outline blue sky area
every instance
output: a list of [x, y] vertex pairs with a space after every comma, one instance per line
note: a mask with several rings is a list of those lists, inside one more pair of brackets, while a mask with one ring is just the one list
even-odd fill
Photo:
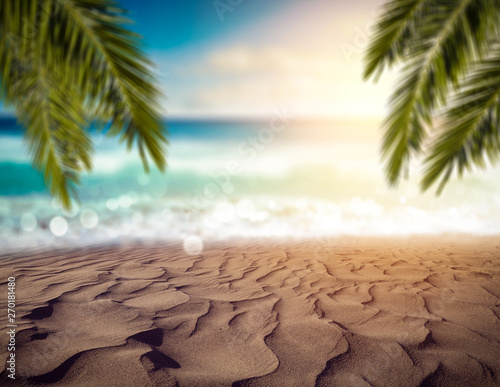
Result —
[[145, 50], [156, 64], [156, 70], [165, 99], [161, 102], [166, 116], [179, 117], [267, 116], [277, 109], [286, 107], [299, 116], [358, 117], [382, 117], [389, 84], [387, 79], [377, 86], [361, 80], [363, 51], [369, 39], [370, 25], [384, 0], [214, 0], [179, 0], [175, 1], [157, 0], [121, 0], [121, 5], [130, 11], [130, 17], [136, 23], [129, 27], [144, 36]]
[[178, 49], [184, 49], [202, 44], [212, 44], [220, 38], [224, 39], [236, 33], [246, 26], [250, 25], [260, 19], [271, 16], [295, 2], [302, 2], [291, 0], [241, 0], [237, 6], [230, 3], [237, 4], [237, 0], [230, 1], [194, 0], [175, 1], [155, 0], [140, 1], [134, 0], [121, 1], [122, 6], [130, 11], [130, 16], [135, 22], [133, 29], [143, 35], [147, 44], [150, 49], [167, 51]]

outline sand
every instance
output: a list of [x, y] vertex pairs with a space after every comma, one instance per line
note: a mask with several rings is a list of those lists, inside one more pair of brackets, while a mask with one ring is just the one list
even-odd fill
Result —
[[[447, 236], [380, 239], [342, 238], [319, 241], [234, 241], [208, 244], [200, 255], [186, 255], [180, 242], [163, 245], [142, 244], [4, 254], [0, 259], [0, 293], [6, 300], [8, 276], [16, 276], [16, 381], [9, 381], [6, 368], [8, 334], [0, 336], [1, 385], [102, 386], [453, 386], [500, 386], [500, 237]], [[3, 307], [0, 321], [3, 333], [7, 324], [7, 311]]]

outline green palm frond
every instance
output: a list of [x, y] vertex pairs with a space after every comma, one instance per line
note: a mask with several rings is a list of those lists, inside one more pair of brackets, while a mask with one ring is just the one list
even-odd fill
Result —
[[402, 172], [408, 167], [410, 158], [422, 152], [422, 145], [428, 136], [437, 112], [446, 106], [450, 93], [460, 89], [462, 80], [471, 68], [472, 63], [484, 57], [499, 32], [500, 2], [487, 0], [393, 0], [386, 5], [386, 14], [381, 17], [377, 25], [376, 33], [367, 52], [365, 63], [365, 78], [371, 76], [375, 71], [382, 72], [386, 66], [400, 61], [404, 63], [401, 79], [390, 100], [391, 111], [384, 123], [385, 132], [382, 144], [382, 157], [385, 161], [385, 169], [388, 182], [392, 185], [398, 184]]
[[446, 119], [443, 130], [430, 150], [430, 153], [426, 160], [427, 168], [422, 183], [425, 190], [441, 178], [438, 191], [442, 190], [455, 168], [459, 175], [474, 165], [481, 168], [485, 168], [485, 155], [493, 163], [497, 162], [500, 154], [500, 50], [498, 48], [477, 65], [466, 80], [452, 107], [446, 113]]
[[374, 75], [376, 80], [386, 67], [390, 67], [402, 58], [409, 46], [409, 42], [421, 20], [421, 14], [425, 4], [429, 2], [428, 0], [404, 0], [388, 2], [383, 9], [383, 13], [375, 28], [374, 35], [366, 52], [364, 78], [367, 79]]
[[124, 28], [122, 24], [128, 22], [123, 18], [124, 11], [116, 7], [113, 1], [63, 1], [60, 18], [66, 22], [60, 27], [64, 34], [64, 41], [69, 47], [65, 59], [70, 63], [74, 57], [92, 58], [92, 66], [99, 70], [99, 81], [96, 85], [93, 75], [80, 67], [78, 77], [82, 87], [87, 90], [92, 97], [95, 104], [99, 105], [98, 111], [113, 111], [113, 125], [110, 134], [121, 134], [130, 149], [136, 139], [146, 168], [147, 166], [144, 145], [160, 171], [165, 168], [164, 153], [161, 145], [166, 141], [161, 130], [163, 126], [157, 101], [161, 94], [150, 81], [151, 73], [148, 67], [149, 63], [140, 50], [138, 36]]
[[148, 171], [148, 156], [161, 171], [166, 167], [165, 156], [166, 139], [158, 102], [161, 96], [151, 69], [152, 64], [141, 50], [141, 37], [125, 28], [131, 22], [125, 17], [126, 13], [116, 2], [107, 0], [1, 0], [0, 5], [0, 71], [1, 83], [0, 96], [6, 104], [14, 106], [21, 121], [25, 127], [35, 166], [43, 172], [50, 191], [60, 199], [66, 208], [70, 207], [72, 197], [76, 197], [76, 188], [81, 171], [91, 168], [90, 157], [92, 144], [86, 130], [90, 122], [110, 122], [109, 135], [119, 135], [129, 148], [136, 144], [145, 167]]
[[50, 86], [51, 79], [38, 71], [34, 74], [26, 74], [27, 77], [34, 77], [26, 83], [26, 91], [23, 102], [17, 105], [16, 110], [27, 131], [26, 134], [34, 165], [44, 173], [45, 182], [51, 193], [59, 198], [65, 208], [70, 208], [71, 203], [70, 198], [76, 196], [76, 186], [79, 182], [79, 175], [82, 171], [91, 169], [91, 161], [90, 152], [92, 145], [88, 132], [83, 129], [86, 124], [84, 113], [79, 105], [72, 102], [78, 97], [67, 89], [64, 94], [60, 92], [59, 88]]

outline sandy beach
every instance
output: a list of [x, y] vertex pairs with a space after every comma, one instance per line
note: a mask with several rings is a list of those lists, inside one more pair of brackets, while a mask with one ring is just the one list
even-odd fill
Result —
[[[378, 239], [348, 237], [329, 240], [296, 242], [251, 240], [208, 244], [200, 255], [187, 255], [179, 242], [166, 245], [128, 245], [6, 254], [0, 257], [1, 293], [6, 298], [8, 277], [16, 277], [16, 380], [8, 380], [6, 367], [8, 335], [2, 333], [0, 347], [2, 385], [119, 386], [492, 386], [500, 384], [500, 240], [495, 237], [449, 236]], [[0, 321], [5, 332], [7, 314], [4, 308]]]

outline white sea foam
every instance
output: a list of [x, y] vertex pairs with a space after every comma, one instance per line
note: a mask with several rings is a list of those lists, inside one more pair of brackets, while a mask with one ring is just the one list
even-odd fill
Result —
[[[49, 209], [49, 198], [40, 198], [29, 205], [27, 198], [17, 198], [18, 203], [15, 207], [28, 209], [29, 213], [2, 216], [0, 224], [2, 246], [6, 249], [29, 247], [86, 245], [118, 242], [122, 240], [141, 239], [163, 241], [175, 239], [183, 240], [191, 236], [204, 240], [222, 239], [238, 237], [262, 237], [313, 238], [346, 235], [371, 235], [376, 236], [418, 234], [463, 233], [482, 235], [500, 234], [500, 207], [475, 211], [468, 205], [435, 209], [423, 209], [408, 205], [398, 205], [388, 209], [372, 199], [354, 198], [350, 200], [336, 203], [322, 200], [260, 197], [218, 201], [205, 208], [192, 208], [188, 202], [174, 204], [165, 199], [147, 200], [139, 199], [135, 204], [112, 211], [108, 208], [105, 201], [82, 202], [84, 208], [79, 217], [65, 217], [61, 210]], [[189, 241], [188, 246], [197, 245]]]

